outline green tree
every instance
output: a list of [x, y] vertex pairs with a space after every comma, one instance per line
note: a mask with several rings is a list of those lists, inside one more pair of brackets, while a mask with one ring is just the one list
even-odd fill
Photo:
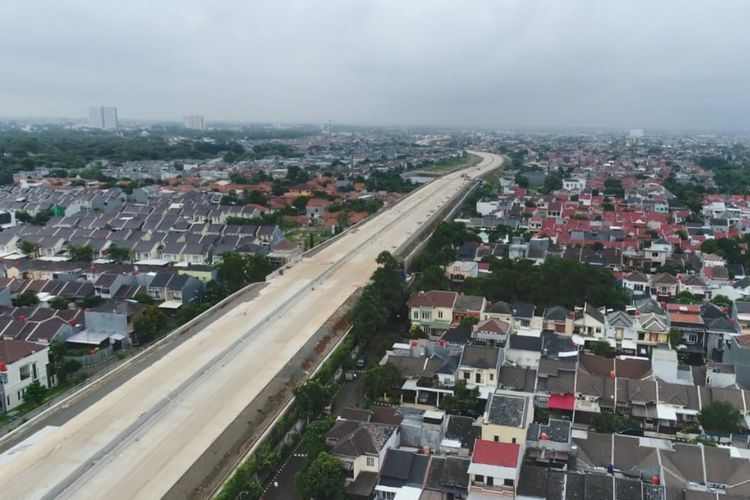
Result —
[[69, 303], [68, 299], [64, 297], [59, 296], [53, 298], [48, 301], [50, 308], [58, 310], [63, 310], [68, 309]]
[[698, 298], [690, 292], [685, 290], [675, 295], [675, 300], [678, 304], [689, 305], [695, 304], [699, 302]]
[[33, 290], [26, 290], [18, 295], [13, 301], [16, 306], [31, 306], [36, 305], [40, 302], [38, 296], [37, 292]]
[[722, 434], [737, 433], [741, 424], [743, 419], [741, 412], [733, 407], [728, 401], [717, 401], [704, 406], [698, 415], [698, 419], [705, 430]]
[[41, 385], [39, 381], [34, 381], [26, 387], [25, 391], [23, 396], [24, 402], [28, 403], [33, 406], [38, 406], [43, 403], [47, 393], [47, 388]]
[[243, 201], [247, 204], [256, 204], [266, 206], [268, 202], [267, 198], [263, 192], [259, 190], [252, 190], [245, 192]]
[[111, 245], [106, 251], [108, 257], [112, 260], [117, 263], [129, 262], [131, 259], [131, 252], [129, 249], [116, 246], [117, 245]]
[[605, 180], [604, 187], [604, 192], [610, 195], [618, 197], [624, 197], [624, 191], [621, 180], [618, 178], [610, 177]]
[[428, 267], [416, 277], [412, 285], [412, 290], [417, 291], [444, 290], [451, 290], [451, 283], [442, 268], [436, 265]]
[[300, 212], [304, 211], [310, 199], [309, 197], [303, 196], [299, 196], [292, 201], [292, 204], [298, 212]]
[[675, 329], [671, 329], [669, 335], [669, 340], [670, 346], [675, 350], [679, 345], [683, 343], [683, 336], [681, 331]]
[[492, 257], [486, 260], [490, 263], [491, 273], [485, 276], [465, 279], [462, 289], [465, 294], [481, 296], [492, 302], [503, 301], [511, 303], [520, 301], [532, 303], [539, 307], [546, 307], [560, 305], [571, 308], [586, 302], [594, 306], [621, 309], [630, 301], [626, 291], [616, 286], [612, 272], [608, 269], [597, 268], [574, 261], [562, 259], [550, 259], [538, 266], [527, 260], [514, 261]]
[[326, 406], [335, 392], [335, 387], [330, 385], [324, 385], [318, 379], [313, 378], [298, 386], [294, 391], [295, 399], [302, 415], [308, 418], [318, 415]]
[[332, 427], [336, 420], [336, 415], [331, 415], [327, 417], [310, 423], [305, 429], [302, 438], [302, 446], [307, 455], [308, 460], [313, 460], [318, 454], [327, 450], [326, 443], [326, 434]]
[[387, 324], [390, 313], [385, 302], [383, 301], [378, 292], [373, 286], [367, 285], [363, 290], [361, 295], [351, 314], [351, 320], [356, 332], [357, 336], [367, 338], [371, 337]]
[[294, 487], [296, 494], [305, 499], [313, 499], [342, 500], [344, 496], [345, 479], [346, 475], [343, 465], [339, 459], [326, 452], [321, 452], [317, 456], [309, 465], [308, 467], [296, 475]]
[[141, 292], [131, 297], [136, 301], [141, 304], [147, 305], [151, 305], [155, 304], [155, 300], [149, 295], [145, 292]]
[[147, 341], [162, 334], [167, 326], [168, 320], [166, 315], [162, 310], [155, 306], [149, 306], [134, 322], [134, 331], [139, 342]]
[[562, 189], [562, 179], [556, 174], [550, 174], [545, 177], [543, 185], [541, 189], [543, 193], [548, 194], [552, 192], [557, 190]]
[[520, 173], [519, 173], [515, 175], [514, 180], [515, 184], [522, 188], [528, 188], [530, 184], [529, 180], [527, 177]]
[[287, 192], [288, 187], [282, 182], [277, 180], [272, 183], [272, 194], [275, 196], [280, 196]]
[[720, 294], [715, 296], [711, 299], [712, 303], [720, 307], [731, 307], [733, 304], [732, 300], [730, 299], [725, 295]]
[[31, 242], [22, 240], [17, 244], [17, 248], [24, 254], [33, 258], [38, 256], [39, 245]]
[[81, 306], [84, 308], [89, 309], [97, 307], [102, 304], [105, 300], [101, 297], [93, 294], [85, 297], [81, 300]]
[[82, 246], [69, 246], [68, 253], [71, 261], [78, 262], [91, 262], [94, 257], [94, 253], [93, 248], [89, 245]]
[[378, 399], [389, 391], [400, 387], [403, 378], [399, 369], [393, 364], [388, 363], [384, 364], [376, 364], [370, 367], [365, 374], [364, 381], [365, 391], [367, 395], [373, 399]]
[[610, 357], [614, 357], [614, 350], [608, 341], [601, 339], [602, 340], [597, 340], [591, 343], [591, 349], [594, 354], [600, 356]]
[[621, 432], [631, 427], [631, 422], [627, 416], [618, 413], [603, 411], [594, 415], [591, 422], [592, 426], [596, 432], [603, 433], [614, 433]]
[[460, 326], [465, 327], [472, 327], [477, 324], [479, 323], [479, 319], [473, 316], [466, 316], [462, 318], [460, 322]]
[[228, 252], [223, 255], [218, 268], [219, 279], [226, 289], [227, 293], [232, 293], [251, 283], [265, 281], [266, 276], [271, 273], [273, 268], [269, 262], [261, 256], [257, 255], [243, 255], [236, 252]]
[[459, 380], [454, 387], [454, 394], [445, 396], [440, 400], [440, 408], [451, 414], [457, 414], [467, 410], [476, 410], [478, 404], [479, 392], [478, 388], [469, 389], [466, 384], [466, 380]]
[[211, 304], [215, 304], [219, 302], [228, 296], [229, 292], [223, 284], [218, 282], [214, 280], [210, 280], [205, 286], [204, 297], [205, 302]]

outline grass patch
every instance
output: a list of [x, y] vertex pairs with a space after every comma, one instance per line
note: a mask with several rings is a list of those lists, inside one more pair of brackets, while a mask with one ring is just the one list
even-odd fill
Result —
[[445, 174], [461, 169], [468, 168], [476, 165], [481, 161], [481, 157], [467, 152], [464, 156], [448, 158], [437, 162], [430, 166], [420, 167], [419, 170], [432, 172], [436, 173]]

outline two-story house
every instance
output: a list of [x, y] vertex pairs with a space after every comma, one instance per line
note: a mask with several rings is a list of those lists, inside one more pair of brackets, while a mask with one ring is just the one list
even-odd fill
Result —
[[482, 440], [495, 441], [509, 443], [525, 443], [527, 430], [534, 418], [534, 407], [530, 396], [513, 394], [498, 391], [490, 395], [482, 420], [481, 431]]
[[633, 296], [641, 296], [650, 294], [650, 284], [647, 276], [639, 271], [633, 271], [624, 277], [622, 283], [624, 288], [630, 290]]
[[605, 320], [604, 315], [601, 311], [587, 303], [582, 308], [578, 309], [575, 313], [573, 324], [573, 329], [574, 333], [585, 337], [602, 338], [604, 334]]
[[507, 443], [478, 439], [475, 443], [473, 453], [468, 471], [470, 476], [469, 489], [470, 498], [473, 492], [479, 497], [484, 498], [488, 496], [515, 497], [521, 467], [522, 455], [521, 445], [517, 443]]
[[391, 425], [351, 420], [339, 420], [326, 435], [326, 444], [331, 447], [331, 454], [341, 460], [345, 469], [347, 482], [355, 481], [361, 472], [378, 473], [383, 463], [388, 449], [397, 448], [400, 442], [399, 427]]
[[453, 320], [453, 312], [455, 303], [458, 296], [457, 292], [443, 291], [433, 291], [413, 293], [406, 304], [409, 306], [409, 316], [412, 326], [429, 333], [435, 333], [444, 331], [449, 327]]
[[670, 274], [666, 273], [661, 273], [654, 276], [651, 282], [651, 287], [657, 297], [664, 298], [670, 298], [676, 296], [679, 292], [680, 283], [678, 279]]
[[660, 238], [652, 241], [650, 246], [644, 249], [644, 253], [651, 263], [652, 269], [664, 265], [673, 252], [672, 244], [662, 238]]
[[147, 287], [147, 292], [154, 300], [174, 303], [175, 308], [185, 304], [201, 300], [203, 292], [204, 284], [201, 280], [189, 275], [174, 273], [167, 271], [161, 271], [156, 273], [150, 282]]
[[458, 379], [466, 382], [467, 387], [472, 388], [478, 388], [480, 392], [480, 397], [485, 398], [495, 390], [497, 386], [497, 375], [500, 359], [500, 349], [496, 347], [476, 345], [468, 345], [464, 347], [459, 363]]
[[637, 349], [637, 336], [634, 317], [623, 311], [614, 311], [609, 313], [605, 317], [605, 336], [611, 343], [614, 342], [618, 351], [630, 351], [633, 355]]
[[477, 342], [492, 345], [504, 346], [508, 336], [512, 334], [512, 324], [493, 318], [489, 318], [480, 322], [472, 327], [471, 338]]
[[44, 387], [48, 387], [47, 366], [49, 362], [49, 347], [35, 343], [20, 340], [0, 339], [0, 410], [5, 411], [11, 410], [23, 403], [24, 393], [27, 387], [34, 382], [38, 382]]

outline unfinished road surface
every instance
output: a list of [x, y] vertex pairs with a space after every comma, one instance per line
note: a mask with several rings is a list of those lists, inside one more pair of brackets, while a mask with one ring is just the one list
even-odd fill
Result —
[[150, 499], [162, 497], [319, 328], [353, 292], [367, 281], [376, 267], [375, 258], [382, 250], [393, 251], [409, 239], [434, 213], [472, 180], [501, 165], [501, 156], [477, 152], [483, 159], [479, 165], [435, 180], [311, 256], [295, 264], [283, 274], [270, 280], [255, 298], [239, 304], [110, 393], [61, 426], [47, 429], [27, 446], [6, 457], [0, 469], [1, 498], [63, 498]]

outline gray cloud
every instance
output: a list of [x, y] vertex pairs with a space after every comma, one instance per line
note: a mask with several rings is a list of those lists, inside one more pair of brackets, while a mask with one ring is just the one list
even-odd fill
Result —
[[747, 129], [750, 109], [748, 50], [750, 46], [750, 3], [739, 1], [630, 1], [626, 2], [498, 0], [446, 1], [442, 0], [376, 1], [329, 0], [225, 1], [180, 0], [84, 1], [46, 2], [10, 0], [0, 5], [0, 115], [83, 116], [89, 104], [115, 104], [124, 118], [172, 119], [195, 112], [216, 120], [293, 121], [490, 126], [592, 126]]

